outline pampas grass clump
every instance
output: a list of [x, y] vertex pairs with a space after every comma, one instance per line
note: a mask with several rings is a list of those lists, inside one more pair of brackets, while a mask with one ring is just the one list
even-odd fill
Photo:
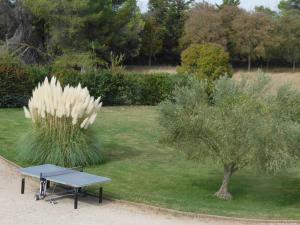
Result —
[[32, 96], [28, 104], [28, 108], [24, 107], [25, 117], [31, 119], [33, 123], [33, 129], [22, 138], [19, 149], [20, 155], [23, 159], [32, 163], [53, 163], [59, 165], [66, 166], [89, 165], [101, 162], [101, 156], [99, 151], [99, 147], [91, 129], [88, 129], [95, 121], [97, 114], [101, 107], [100, 97], [96, 99], [91, 97], [87, 88], [82, 88], [80, 84], [76, 87], [67, 86], [63, 88], [58, 80], [54, 77], [49, 81], [46, 77], [44, 82], [34, 89]]

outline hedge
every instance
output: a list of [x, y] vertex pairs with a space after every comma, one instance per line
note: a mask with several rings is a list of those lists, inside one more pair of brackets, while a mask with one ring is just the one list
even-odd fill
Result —
[[15, 107], [21, 107], [27, 104], [29, 98], [30, 98], [32, 90], [38, 83], [44, 80], [46, 76], [50, 77], [54, 75], [60, 80], [63, 85], [69, 84], [75, 86], [80, 82], [82, 86], [86, 86], [89, 90], [91, 95], [97, 97], [102, 96], [103, 105], [156, 105], [171, 95], [175, 85], [183, 80], [184, 76], [164, 73], [148, 74], [129, 73], [117, 74], [112, 73], [108, 70], [103, 70], [91, 73], [65, 72], [55, 72], [50, 69], [52, 68], [40, 67], [11, 67], [0, 65], [0, 108]]

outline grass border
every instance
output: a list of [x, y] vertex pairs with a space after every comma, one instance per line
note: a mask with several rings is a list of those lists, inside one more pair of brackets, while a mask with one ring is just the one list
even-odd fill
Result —
[[[206, 214], [187, 212], [171, 209], [140, 203], [123, 200], [110, 197], [104, 196], [105, 199], [111, 201], [115, 202], [129, 205], [134, 206], [141, 208], [141, 207], [145, 210], [151, 210], [155, 212], [167, 213], [176, 216], [184, 216], [192, 218], [211, 219], [230, 222], [230, 221], [234, 222], [259, 223], [273, 223], [280, 224], [280, 223], [284, 224], [289, 223], [287, 224], [293, 223], [300, 224], [300, 220], [285, 220], [283, 219], [279, 220], [265, 219], [267, 220], [261, 219], [252, 219], [233, 217], [222, 216]], [[16, 168], [17, 169], [23, 168], [22, 167], [12, 161], [11, 161], [0, 155], [0, 159], [11, 166]]]

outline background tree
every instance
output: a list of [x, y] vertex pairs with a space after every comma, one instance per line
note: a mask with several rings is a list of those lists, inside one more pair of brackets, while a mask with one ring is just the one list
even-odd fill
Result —
[[8, 37], [10, 36], [13, 29], [14, 27], [15, 29], [16, 24], [14, 16], [14, 10], [15, 6], [11, 1], [7, 0], [0, 0], [0, 40], [5, 41], [7, 36]]
[[[274, 95], [266, 95], [267, 91], [268, 79], [261, 77], [256, 80], [245, 80], [237, 81], [230, 78], [224, 77], [214, 82], [214, 92], [210, 97], [207, 93], [208, 82], [204, 81], [191, 80], [188, 86], [176, 89], [174, 98], [163, 103], [160, 110], [160, 123], [165, 129], [166, 134], [165, 141], [170, 144], [187, 152], [190, 159], [211, 159], [207, 162], [219, 163], [224, 169], [224, 176], [221, 187], [215, 194], [218, 198], [231, 199], [231, 195], [228, 189], [231, 176], [236, 172], [247, 166], [268, 171], [276, 171], [294, 160], [294, 153], [299, 150], [300, 130], [300, 125], [298, 121], [293, 119], [300, 111], [297, 103], [300, 96], [299, 91], [293, 91], [287, 87], [283, 87]], [[290, 102], [289, 107], [286, 107], [286, 102]]]
[[286, 11], [296, 9], [296, 10], [300, 10], [300, 0], [281, 0], [278, 6], [278, 8], [282, 11]]
[[224, 47], [227, 45], [226, 32], [224, 27], [222, 23], [222, 18], [217, 9], [213, 6], [206, 3], [200, 3], [195, 6], [190, 12], [185, 24], [184, 30], [184, 34], [181, 41], [182, 46], [183, 50], [191, 44], [195, 44], [214, 43], [218, 44]]
[[230, 5], [225, 5], [220, 8], [218, 13], [220, 14], [222, 25], [224, 32], [226, 40], [226, 48], [230, 55], [230, 57], [232, 60], [232, 61], [236, 58], [234, 37], [233, 21], [238, 17], [245, 11], [241, 9], [236, 5], [232, 4], [228, 4]]
[[296, 63], [300, 58], [300, 0], [289, 0], [287, 1], [281, 1], [279, 5], [280, 11], [282, 15], [281, 16], [278, 23], [279, 29], [279, 35], [281, 39], [280, 47], [281, 47], [284, 57], [288, 62], [292, 64], [293, 72], [296, 68]]
[[269, 67], [270, 61], [275, 60], [278, 62], [280, 62], [282, 55], [282, 51], [280, 48], [280, 37], [281, 29], [279, 26], [279, 21], [280, 17], [278, 12], [274, 11], [267, 7], [261, 6], [256, 6], [255, 8], [255, 12], [264, 14], [265, 15], [271, 19], [274, 27], [275, 28], [271, 30], [271, 37], [267, 43], [266, 41], [265, 48], [265, 54], [264, 59], [266, 62], [266, 67], [268, 71]]
[[292, 14], [285, 14], [280, 18], [280, 22], [279, 26], [280, 26], [281, 47], [284, 53], [285, 58], [292, 64], [292, 70], [295, 71], [296, 67], [296, 63], [300, 58], [300, 14], [294, 14], [290, 13]]
[[183, 36], [181, 40], [182, 47], [183, 49], [192, 44], [215, 43], [222, 45], [230, 54], [230, 58], [232, 59], [236, 56], [235, 49], [235, 44], [232, 37], [234, 33], [232, 22], [244, 11], [234, 5], [230, 5], [224, 4], [224, 6], [217, 8], [214, 6], [207, 3], [200, 3], [195, 6], [190, 12], [185, 24], [185, 31]]
[[223, 0], [223, 3], [221, 5], [217, 5], [218, 8], [221, 8], [225, 6], [236, 6], [236, 7], [240, 5], [240, 0]]
[[[38, 63], [51, 63], [58, 57], [68, 53], [70, 58], [74, 55], [92, 55], [97, 57], [97, 61], [105, 61], [109, 63], [111, 51], [117, 55], [124, 55], [124, 62], [132, 64], [143, 63], [155, 60], [161, 64], [180, 64], [180, 52], [192, 44], [216, 43], [223, 46], [230, 54], [231, 64], [241, 66], [247, 61], [250, 70], [252, 62], [262, 66], [264, 62], [279, 66], [293, 64], [294, 71], [298, 60], [298, 29], [299, 0], [289, 0], [281, 1], [279, 5], [280, 12], [275, 12], [268, 8], [261, 6], [257, 6], [254, 12], [248, 12], [239, 7], [240, 0], [224, 0], [221, 5], [214, 5], [207, 2], [192, 4], [193, 0], [149, 0], [149, 12], [142, 15], [135, 0], [122, 0], [118, 1], [102, 0], [89, 0], [85, 1], [75, 0], [0, 0], [0, 44], [7, 43], [9, 51], [20, 57], [22, 62], [27, 64]], [[95, 67], [99, 68], [100, 64]]]
[[263, 13], [272, 17], [277, 17], [278, 15], [279, 14], [275, 11], [267, 7], [261, 6], [256, 6], [255, 8], [255, 12], [262, 13]]
[[236, 49], [236, 53], [247, 57], [248, 65], [248, 71], [252, 70], [251, 69], [251, 59], [264, 58], [266, 54], [266, 46], [268, 42], [272, 39], [271, 33], [274, 28], [273, 20], [268, 16], [262, 13], [256, 13], [258, 12], [251, 13], [245, 12], [236, 17], [233, 23], [233, 36]]
[[135, 0], [128, 0], [113, 2], [108, 0], [94, 1], [82, 1], [78, 0], [66, 1], [54, 0], [56, 1], [42, 0], [25, 0], [24, 3], [29, 10], [40, 20], [45, 20], [47, 37], [45, 41], [47, 47], [47, 51], [53, 56], [60, 55], [67, 51], [73, 51], [81, 53], [94, 51], [98, 57], [108, 59], [110, 51], [118, 52], [123, 52], [129, 57], [137, 55], [140, 47], [140, 33], [143, 27], [143, 21]]
[[38, 62], [42, 58], [44, 58], [44, 41], [45, 37], [43, 31], [45, 26], [42, 20], [37, 20], [28, 9], [23, 6], [23, 1], [19, 0], [12, 1], [6, 0], [1, 0], [0, 5], [2, 10], [1, 15], [2, 19], [1, 20], [2, 24], [6, 24], [4, 29], [0, 35], [5, 42], [8, 48], [8, 50], [21, 59], [22, 62], [27, 63], [34, 63]]
[[148, 56], [148, 65], [151, 66], [152, 64], [152, 58], [161, 51], [162, 47], [161, 29], [161, 28], [156, 22], [155, 18], [152, 16], [147, 14], [144, 19], [145, 20], [145, 24], [144, 29], [142, 33], [142, 45], [141, 54]]
[[183, 31], [186, 14], [193, 0], [149, 0], [149, 12], [154, 18], [155, 22], [159, 27], [160, 32], [159, 36], [162, 40], [162, 46], [161, 50], [158, 54], [158, 58], [166, 62], [179, 62], [180, 55], [179, 40], [182, 35]]

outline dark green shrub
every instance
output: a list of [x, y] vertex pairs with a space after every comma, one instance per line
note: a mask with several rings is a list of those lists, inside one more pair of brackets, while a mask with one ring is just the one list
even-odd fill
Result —
[[131, 73], [117, 74], [113, 73], [109, 70], [102, 70], [95, 73], [78, 74], [74, 72], [62, 73], [56, 73], [55, 75], [64, 85], [69, 84], [75, 85], [79, 83], [88, 88], [92, 96], [101, 96], [105, 105], [156, 105], [171, 95], [173, 88], [179, 77], [174, 75], [164, 74], [141, 74]]
[[26, 67], [10, 64], [0, 64], [0, 108], [6, 108], [19, 107], [27, 105], [29, 99], [33, 88], [40, 82], [44, 80], [45, 76], [49, 76], [50, 71], [49, 68], [43, 67]]
[[194, 44], [182, 52], [181, 57], [181, 67], [179, 67], [178, 72], [192, 74], [196, 75], [198, 78], [202, 79], [215, 80], [222, 76], [226, 75], [230, 77], [232, 76], [232, 72], [231, 68], [229, 64], [229, 54], [224, 50], [222, 46], [216, 44], [210, 43], [212, 44]]
[[31, 92], [32, 88], [32, 86], [30, 78], [27, 73], [23, 68], [16, 66], [4, 65], [0, 65], [0, 107], [17, 107], [21, 105], [25, 105], [26, 104]]
[[73, 86], [77, 86], [79, 82], [83, 86], [88, 88], [91, 95], [96, 97], [101, 96], [104, 105], [156, 105], [171, 95], [175, 85], [176, 84], [184, 83], [185, 76], [181, 75], [161, 74], [149, 74], [127, 73], [114, 73], [109, 70], [100, 70], [96, 72], [82, 73], [72, 70], [67, 71], [55, 70], [49, 67], [26, 67], [22, 68], [18, 67], [12, 67], [0, 65], [1, 97], [0, 107], [21, 107], [27, 104], [33, 88], [46, 77], [56, 76], [64, 86], [65, 85], [69, 84]]
[[157, 75], [153, 76], [146, 75], [139, 83], [141, 89], [140, 90], [140, 104], [145, 105], [149, 105], [158, 104], [169, 96], [173, 89], [173, 84], [171, 79], [166, 79], [166, 75]]

